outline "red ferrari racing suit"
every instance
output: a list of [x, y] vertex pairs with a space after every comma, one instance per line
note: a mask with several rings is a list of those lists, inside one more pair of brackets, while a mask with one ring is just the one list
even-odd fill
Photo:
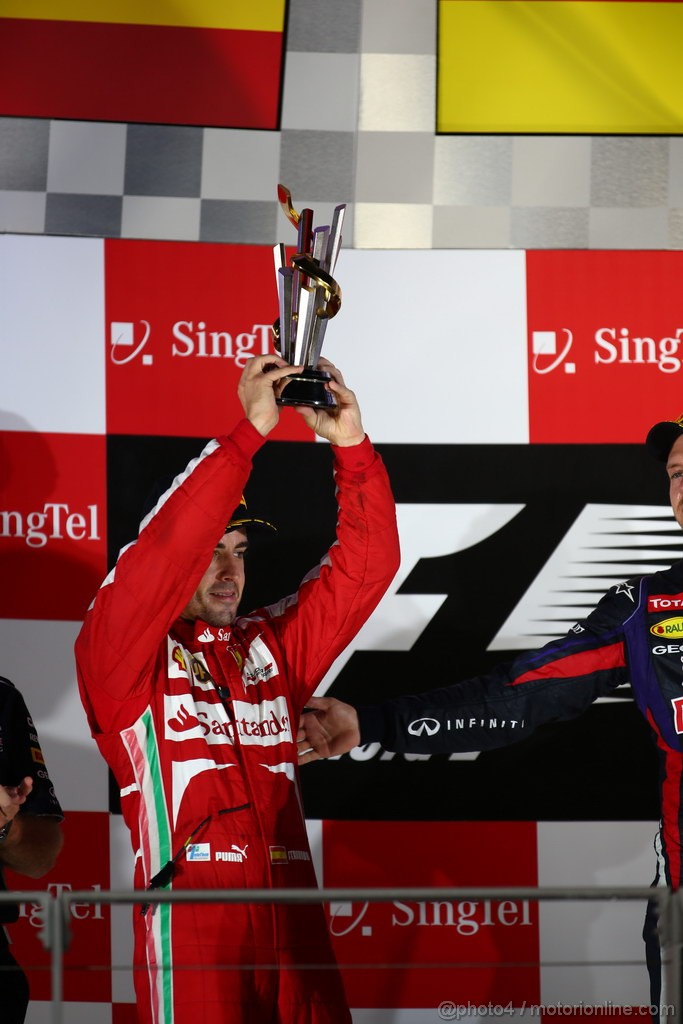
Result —
[[[655, 882], [678, 889], [682, 886], [683, 858], [683, 561], [667, 570], [626, 581], [612, 588], [587, 618], [574, 625], [567, 635], [478, 677], [418, 695], [400, 698], [359, 710], [362, 743], [380, 742], [385, 749], [398, 752], [437, 753], [493, 749], [528, 737], [541, 723], [575, 717], [599, 697], [630, 681], [637, 706], [654, 732], [660, 760], [661, 825], [656, 844], [658, 863]], [[653, 907], [649, 908], [644, 934], [651, 981], [651, 1003], [660, 1002], [660, 961]]]
[[[296, 763], [296, 732], [300, 712], [326, 671], [373, 611], [399, 566], [394, 504], [384, 466], [368, 440], [350, 448], [334, 448], [339, 507], [336, 542], [318, 569], [305, 578], [297, 594], [219, 628], [179, 618], [201, 579], [232, 510], [237, 507], [251, 467], [251, 458], [265, 439], [244, 419], [230, 435], [211, 442], [175, 481], [141, 525], [138, 540], [123, 551], [88, 612], [76, 646], [80, 690], [94, 736], [120, 787], [122, 813], [130, 829], [135, 856], [135, 888], [170, 885], [172, 889], [293, 888], [316, 885], [301, 804]], [[321, 906], [183, 904], [158, 904], [135, 912], [136, 990], [140, 1024], [213, 1024], [219, 1022], [318, 1024], [350, 1020]]]

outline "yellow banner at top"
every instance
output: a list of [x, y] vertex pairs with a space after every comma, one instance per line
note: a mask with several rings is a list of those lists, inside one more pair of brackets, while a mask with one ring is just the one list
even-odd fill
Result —
[[683, 3], [649, 0], [439, 0], [439, 26], [437, 131], [448, 133], [683, 134], [683, 63], [679, 57], [683, 38]]
[[286, 0], [176, 0], [172, 3], [167, 0], [0, 0], [0, 16], [5, 18], [170, 26], [196, 28], [228, 29], [283, 32]]

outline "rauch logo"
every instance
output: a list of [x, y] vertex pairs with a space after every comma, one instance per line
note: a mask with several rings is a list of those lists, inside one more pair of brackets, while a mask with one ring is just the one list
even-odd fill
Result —
[[680, 637], [683, 633], [683, 617], [679, 616], [675, 616], [659, 622], [652, 626], [650, 632], [656, 636], [676, 636]]

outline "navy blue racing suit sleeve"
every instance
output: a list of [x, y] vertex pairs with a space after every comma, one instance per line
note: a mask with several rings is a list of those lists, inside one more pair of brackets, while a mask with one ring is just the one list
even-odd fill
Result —
[[33, 779], [33, 789], [18, 813], [38, 816], [47, 815], [63, 820], [63, 813], [47, 770], [36, 728], [20, 691], [6, 677], [0, 677], [0, 786], [16, 786], [28, 775]]
[[609, 693], [629, 680], [623, 625], [636, 609], [630, 593], [638, 592], [637, 580], [633, 587], [613, 586], [588, 617], [580, 621], [563, 637], [496, 667], [486, 674], [416, 695], [395, 698], [374, 706], [358, 709], [361, 743], [379, 742], [388, 751], [419, 753], [448, 753], [492, 749], [525, 739], [541, 724], [577, 716], [599, 697]]

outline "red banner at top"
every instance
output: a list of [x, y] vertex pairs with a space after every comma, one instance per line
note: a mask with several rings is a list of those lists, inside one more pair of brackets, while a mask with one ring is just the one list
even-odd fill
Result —
[[0, 114], [14, 116], [195, 125], [241, 128], [274, 129], [278, 128], [283, 32], [177, 26], [2, 18], [3, 59], [0, 63]]

